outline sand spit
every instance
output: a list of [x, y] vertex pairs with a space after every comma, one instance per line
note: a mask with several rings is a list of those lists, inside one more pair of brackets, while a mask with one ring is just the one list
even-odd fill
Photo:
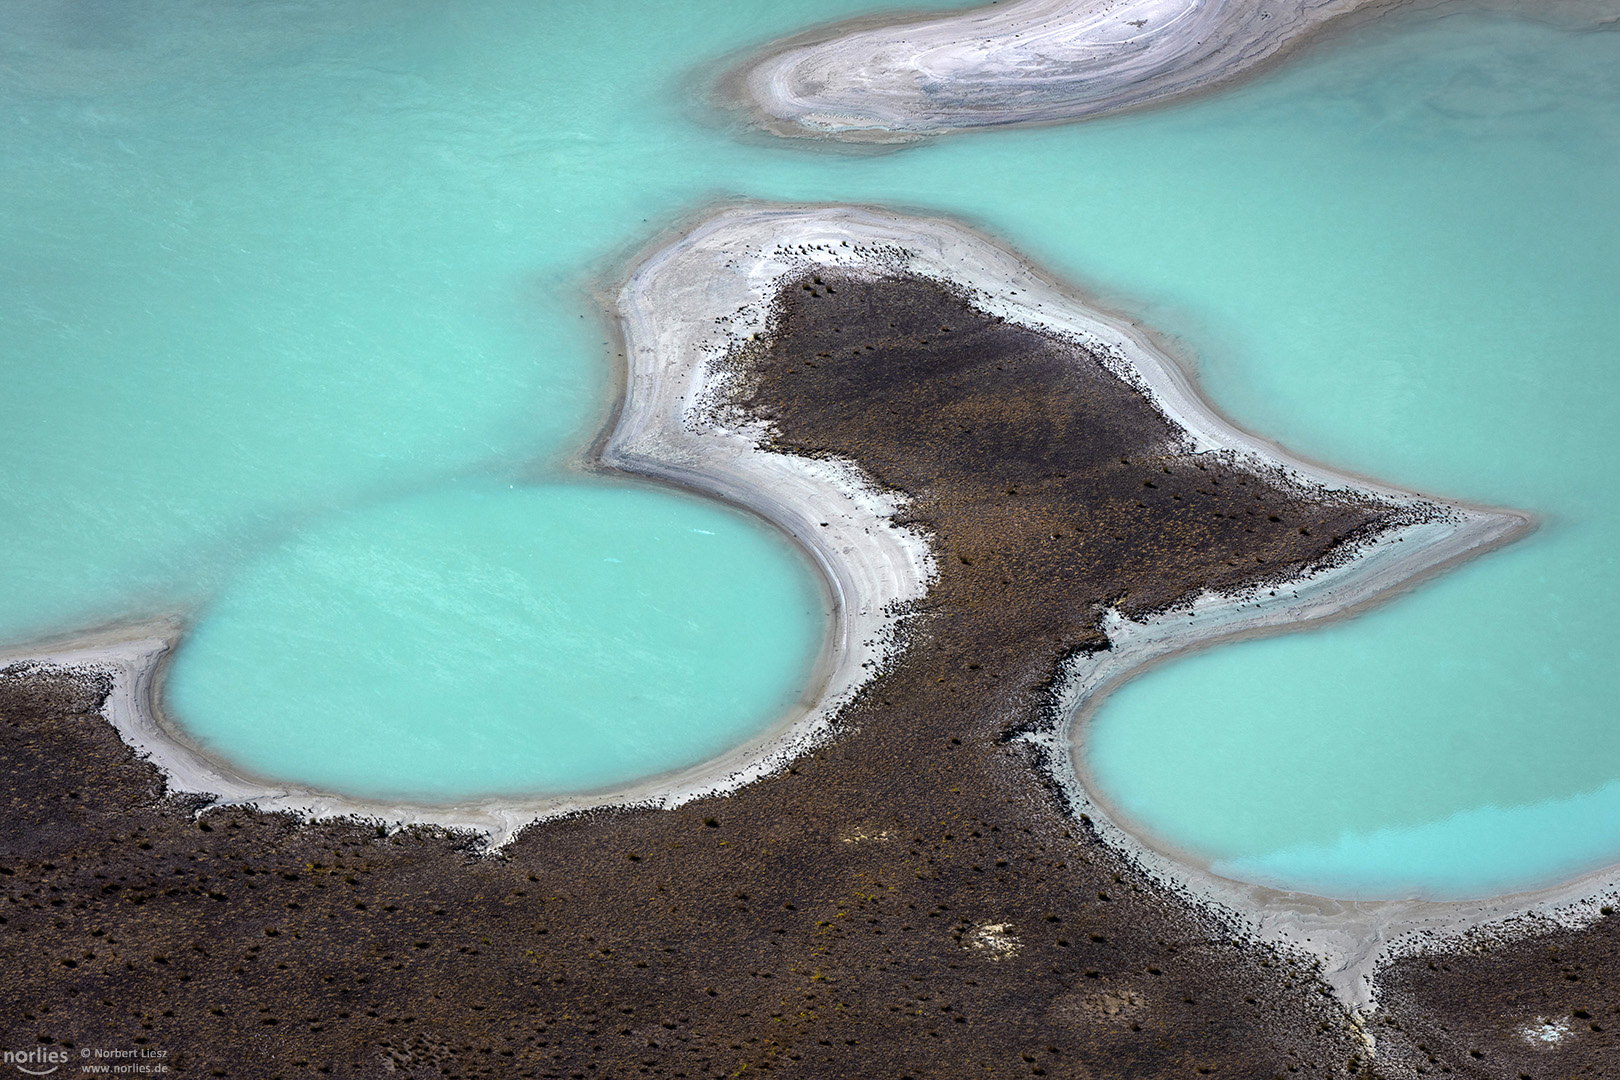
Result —
[[[27, 1040], [90, 1043], [107, 1021], [69, 999], [145, 1002], [154, 1042], [254, 1077], [300, 1062], [338, 1073], [463, 1064], [560, 1077], [610, 1063], [698, 1074], [985, 1076], [988, 1070], [1145, 1076], [1359, 1072], [1376, 1049], [1380, 1075], [1412, 1054], [1428, 1069], [1475, 1076], [1522, 1051], [1521, 1027], [1589, 1013], [1613, 955], [1614, 918], [1585, 926], [1608, 878], [1478, 905], [1349, 904], [1225, 882], [1122, 831], [1091, 806], [1068, 741], [1116, 663], [1293, 618], [1324, 617], [1524, 526], [1523, 518], [1440, 504], [1300, 463], [1223, 423], [1137, 326], [1097, 311], [996, 244], [954, 224], [859, 209], [744, 206], [721, 213], [639, 259], [618, 300], [629, 362], [623, 409], [597, 449], [605, 459], [749, 502], [804, 534], [838, 592], [840, 621], [817, 701], [731, 765], [552, 804], [510, 799], [457, 808], [360, 805], [235, 777], [175, 736], [151, 708], [173, 626], [33, 651], [51, 668], [0, 660], [0, 752], [14, 781], [0, 872], [18, 903], [0, 934]], [[1474, 940], [1560, 922], [1561, 966], [1548, 966], [1542, 939], [1476, 951]], [[1595, 1023], [1558, 1043], [1559, 1067], [1602, 1060], [1610, 1037]], [[1387, 968], [1378, 1010], [1344, 1010], [1369, 999], [1363, 974], [1393, 941], [1418, 953]], [[499, 857], [471, 860], [466, 836], [383, 826], [407, 820], [488, 830]], [[238, 1037], [259, 1016], [282, 1025], [274, 1045]], [[201, 799], [161, 799], [164, 788], [223, 796], [200, 815]], [[274, 809], [370, 819], [304, 824]]]
[[744, 103], [758, 123], [780, 135], [817, 136], [863, 141], [901, 141], [963, 129], [1078, 120], [1184, 97], [1256, 71], [1327, 26], [1396, 10], [1427, 8], [1446, 11], [1469, 6], [1516, 10], [1566, 26], [1590, 26], [1614, 19], [1620, 8], [1614, 0], [1569, 0], [1529, 3], [1517, 0], [1281, 0], [1021, 0], [961, 12], [883, 24], [851, 23], [782, 43], [748, 62], [727, 80], [727, 95]]

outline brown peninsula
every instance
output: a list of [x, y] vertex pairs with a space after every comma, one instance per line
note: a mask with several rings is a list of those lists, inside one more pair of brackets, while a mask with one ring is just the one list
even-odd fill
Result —
[[[764, 324], [711, 359], [718, 389], [689, 421], [756, 431], [765, 454], [856, 463], [874, 485], [903, 497], [902, 524], [927, 540], [938, 573], [908, 604], [884, 666], [837, 707], [826, 735], [762, 780], [671, 808], [620, 807], [537, 822], [493, 854], [459, 833], [273, 813], [168, 794], [158, 768], [136, 759], [99, 714], [111, 682], [96, 671], [18, 664], [0, 673], [0, 755], [11, 781], [0, 833], [0, 1014], [6, 1047], [161, 1049], [175, 1074], [200, 1076], [797, 1077], [1105, 1077], [1417, 1075], [1613, 1075], [1617, 978], [1614, 919], [1559, 940], [1557, 959], [1404, 961], [1377, 1012], [1354, 1018], [1308, 962], [1158, 880], [1077, 816], [1042, 749], [1013, 735], [1059, 722], [1054, 690], [1073, 657], [1110, 651], [1109, 612], [1143, 623], [1205, 595], [1260, 595], [1348, 565], [1379, 538], [1448, 508], [1315, 481], [1200, 442], [1106, 350], [998, 315], [982, 296], [886, 259], [871, 273], [807, 263], [772, 286]], [[1587, 1017], [1552, 1048], [1527, 1043], [1512, 1025], [1533, 998], [1534, 1009]]]

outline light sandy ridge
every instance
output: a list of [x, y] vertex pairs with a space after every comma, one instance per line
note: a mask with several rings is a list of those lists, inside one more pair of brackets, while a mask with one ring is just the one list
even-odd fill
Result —
[[1347, 16], [1416, 8], [1448, 11], [1463, 7], [1509, 8], [1564, 25], [1589, 26], [1612, 20], [1620, 10], [1620, 0], [1006, 0], [982, 8], [871, 25], [857, 22], [786, 42], [747, 62], [726, 81], [729, 93], [748, 108], [758, 123], [781, 135], [820, 136], [862, 141], [900, 141], [957, 130], [1084, 119], [1195, 94], [1254, 71], [1329, 25], [1347, 23]]
[[638, 263], [616, 298], [628, 365], [622, 408], [599, 453], [605, 464], [695, 488], [750, 508], [796, 537], [821, 565], [835, 602], [835, 623], [812, 701], [768, 732], [712, 762], [616, 790], [546, 798], [495, 798], [448, 806], [383, 803], [281, 785], [237, 771], [191, 743], [155, 707], [162, 658], [176, 637], [149, 631], [26, 657], [0, 658], [106, 672], [115, 684], [106, 712], [125, 740], [164, 770], [170, 789], [314, 817], [357, 816], [391, 824], [420, 822], [479, 831], [499, 846], [533, 820], [609, 806], [667, 806], [735, 790], [826, 741], [841, 707], [893, 657], [908, 602], [922, 597], [935, 572], [927, 537], [890, 522], [902, 499], [874, 487], [854, 462], [799, 457], [762, 450], [763, 424], [729, 414], [724, 406], [729, 354], [766, 332], [772, 301], [783, 284], [822, 267], [860, 273], [907, 272], [951, 282], [986, 312], [1081, 344], [1146, 393], [1183, 432], [1189, 450], [1227, 455], [1288, 482], [1375, 495], [1386, 502], [1434, 510], [1380, 536], [1348, 561], [1279, 586], [1237, 595], [1204, 595], [1185, 607], [1139, 623], [1114, 614], [1106, 626], [1114, 648], [1072, 661], [1049, 727], [1026, 737], [1045, 750], [1046, 766], [1098, 834], [1155, 880], [1203, 905], [1214, 917], [1260, 939], [1305, 950], [1323, 961], [1326, 978], [1347, 1004], [1360, 1009], [1372, 1003], [1374, 968], [1394, 950], [1529, 916], [1576, 923], [1595, 916], [1599, 901], [1620, 892], [1620, 867], [1533, 893], [1473, 902], [1345, 902], [1228, 880], [1123, 828], [1090, 793], [1076, 754], [1089, 708], [1118, 681], [1165, 655], [1216, 640], [1345, 613], [1529, 528], [1525, 515], [1446, 504], [1325, 469], [1235, 428], [1202, 400], [1188, 375], [1133, 322], [1099, 311], [1004, 247], [954, 223], [863, 208], [745, 205], [722, 211]]

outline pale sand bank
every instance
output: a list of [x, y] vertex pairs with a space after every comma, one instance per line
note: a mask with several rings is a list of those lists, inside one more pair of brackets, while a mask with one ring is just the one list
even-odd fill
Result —
[[903, 140], [966, 129], [1079, 120], [1186, 97], [1253, 73], [1329, 26], [1343, 26], [1388, 12], [1421, 9], [1445, 12], [1471, 7], [1506, 9], [1571, 27], [1599, 25], [1620, 16], [1620, 0], [1017, 0], [959, 12], [835, 25], [770, 47], [727, 77], [724, 94], [748, 109], [757, 123], [778, 134], [869, 141]]

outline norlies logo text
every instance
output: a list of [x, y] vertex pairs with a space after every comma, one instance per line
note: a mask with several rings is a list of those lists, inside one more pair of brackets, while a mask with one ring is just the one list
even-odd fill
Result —
[[39, 1076], [48, 1075], [57, 1071], [71, 1057], [67, 1051], [59, 1048], [39, 1047], [23, 1051], [7, 1050], [0, 1054], [0, 1062], [12, 1065], [25, 1074]]

